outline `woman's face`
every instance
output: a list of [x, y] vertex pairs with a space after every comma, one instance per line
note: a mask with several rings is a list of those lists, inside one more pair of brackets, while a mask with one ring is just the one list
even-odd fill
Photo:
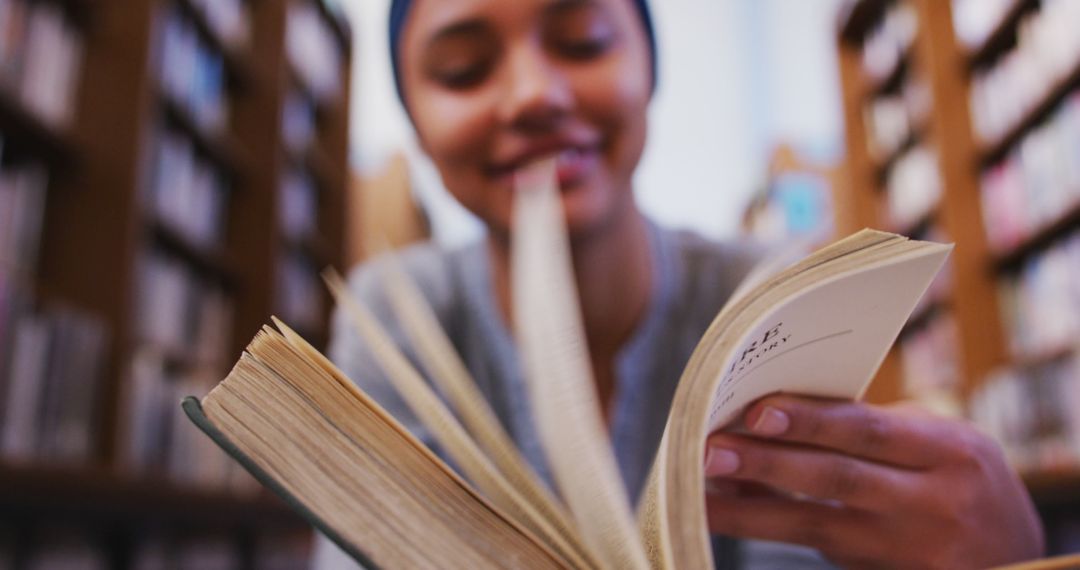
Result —
[[643, 150], [646, 128], [646, 109], [651, 93], [652, 78], [647, 39], [637, 11], [629, 0], [415, 0], [400, 43], [401, 79], [407, 104], [422, 144], [439, 170], [450, 192], [497, 233], [506, 234], [511, 225], [513, 171], [546, 155], [556, 157], [558, 176], [568, 224], [573, 235], [590, 234], [634, 209], [630, 178]]

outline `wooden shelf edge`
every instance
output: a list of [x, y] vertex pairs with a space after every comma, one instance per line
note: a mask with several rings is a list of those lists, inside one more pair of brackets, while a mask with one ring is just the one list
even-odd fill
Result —
[[166, 120], [191, 139], [196, 148], [218, 167], [234, 177], [241, 178], [247, 176], [251, 162], [237, 141], [228, 132], [211, 133], [202, 128], [184, 106], [163, 90], [159, 90], [158, 95]]
[[0, 130], [5, 140], [5, 150], [9, 147], [15, 152], [22, 151], [42, 158], [53, 166], [68, 166], [75, 160], [77, 146], [72, 136], [66, 129], [52, 126], [28, 109], [9, 88], [0, 88]]
[[867, 78], [867, 84], [865, 98], [870, 100], [887, 94], [896, 92], [900, 89], [904, 82], [905, 77], [907, 77], [913, 64], [913, 57], [914, 43], [906, 48], [905, 48], [893, 68], [883, 76], [879, 78]]
[[237, 282], [237, 278], [226, 256], [222, 253], [194, 243], [185, 236], [160, 220], [152, 217], [147, 220], [147, 228], [152, 243], [156, 243], [162, 249], [183, 261], [205, 276], [217, 281], [228, 288], [234, 287]]
[[919, 216], [912, 222], [906, 225], [889, 229], [890, 232], [905, 236], [909, 238], [918, 239], [935, 225], [940, 216], [940, 203], [936, 203], [925, 212]]
[[152, 521], [182, 524], [195, 524], [201, 527], [260, 527], [304, 528], [309, 524], [277, 498], [264, 495], [246, 497], [225, 491], [184, 486], [160, 477], [142, 477], [121, 474], [100, 466], [61, 466], [0, 464], [0, 503], [6, 512], [21, 512], [30, 517], [47, 517], [60, 514], [65, 519], [124, 521], [139, 525]]
[[966, 58], [969, 71], [973, 71], [990, 66], [1006, 50], [1011, 38], [1016, 33], [1019, 23], [1024, 16], [1038, 9], [1040, 4], [1040, 0], [1014, 0], [1013, 4], [979, 45], [969, 50]]
[[328, 4], [327, 0], [311, 0], [316, 4], [320, 11], [330, 24], [343, 50], [347, 51], [351, 51], [352, 45], [352, 31], [350, 23], [341, 10]]
[[1080, 229], [1080, 202], [1077, 202], [1058, 219], [1035, 232], [1017, 246], [1008, 251], [994, 256], [991, 261], [991, 269], [993, 273], [998, 274], [1011, 272], [1019, 269], [1027, 259], [1046, 249], [1068, 235]]
[[861, 43], [865, 36], [874, 25], [881, 20], [891, 0], [855, 0], [848, 3], [845, 9], [841, 11], [839, 30], [840, 40], [853, 44]]
[[1049, 90], [1036, 106], [994, 143], [985, 143], [979, 153], [979, 168], [984, 169], [990, 167], [1003, 159], [1029, 131], [1041, 124], [1068, 98], [1073, 91], [1080, 87], [1080, 61], [1078, 61], [1067, 75]]
[[903, 142], [883, 158], [875, 162], [874, 168], [875, 176], [880, 188], [884, 188], [887, 179], [890, 172], [900, 158], [923, 142], [928, 132], [928, 119], [923, 119], [913, 124], [910, 132]]
[[947, 314], [951, 309], [951, 303], [946, 297], [932, 299], [926, 303], [914, 313], [912, 314], [899, 333], [897, 343], [901, 343], [913, 334], [925, 327], [942, 315]]
[[251, 88], [257, 83], [255, 69], [251, 59], [245, 51], [229, 44], [213, 29], [203, 12], [188, 0], [173, 0], [189, 20], [193, 22], [200, 37], [213, 48], [213, 50], [222, 56], [230, 82], [241, 90], [245, 90]]
[[1016, 354], [1012, 355], [1012, 359], [1011, 366], [1015, 368], [1028, 369], [1038, 368], [1050, 364], [1065, 360], [1076, 354], [1080, 348], [1076, 346], [1061, 346], [1046, 349], [1037, 353], [1027, 354]]

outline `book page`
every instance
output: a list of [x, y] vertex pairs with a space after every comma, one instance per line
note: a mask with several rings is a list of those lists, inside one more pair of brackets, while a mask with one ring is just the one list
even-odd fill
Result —
[[372, 354], [402, 398], [463, 473], [485, 496], [515, 520], [536, 534], [551, 548], [563, 556], [571, 566], [582, 568], [594, 567], [589, 555], [574, 533], [557, 518], [549, 518], [522, 494], [491, 462], [417, 371], [394, 344], [390, 336], [366, 307], [349, 294], [343, 281], [335, 273], [327, 274], [327, 282], [340, 308], [345, 311], [358, 333], [368, 344]]
[[528, 532], [486, 501], [374, 403], [347, 382], [337, 381], [344, 376], [302, 340], [292, 347], [277, 333], [265, 330], [258, 335], [227, 378], [202, 400], [207, 418], [268, 477], [279, 483], [282, 490], [341, 538], [381, 566], [413, 568], [467, 567], [472, 568], [498, 568], [516, 566], [567, 567], [566, 563]]
[[817, 285], [760, 317], [727, 360], [709, 412], [709, 432], [728, 425], [745, 406], [770, 393], [788, 392], [811, 396], [858, 399], [862, 395], [910, 313], [949, 253], [947, 247], [909, 255], [910, 259], [898, 260], [886, 266], [832, 279]]
[[629, 501], [601, 415], [582, 323], [562, 206], [557, 186], [553, 161], [546, 161], [517, 176], [515, 197], [512, 266], [514, 320], [538, 431], [559, 489], [591, 551], [596, 552], [605, 568], [648, 569], [648, 561], [630, 509]]
[[704, 505], [704, 445], [709, 432], [727, 426], [751, 401], [778, 391], [810, 395], [855, 398], [861, 395], [917, 302], [944, 261], [951, 247], [915, 242], [880, 232], [864, 232], [819, 252], [767, 282], [723, 310], [692, 356], [678, 387], [658, 461], [668, 480], [658, 507], [651, 511], [666, 516], [674, 568], [712, 567], [712, 561]]

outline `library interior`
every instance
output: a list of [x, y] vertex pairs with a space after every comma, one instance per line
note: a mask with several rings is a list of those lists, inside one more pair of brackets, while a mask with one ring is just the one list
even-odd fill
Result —
[[[397, 98], [387, 45], [388, 0], [0, 0], [0, 569], [328, 569], [310, 522], [258, 482], [191, 424], [178, 403], [186, 396], [203, 396], [226, 376], [253, 336], [276, 315], [322, 351], [331, 343], [333, 299], [320, 274], [327, 266], [344, 274], [382, 250], [430, 241], [450, 249], [480, 238], [480, 224], [450, 199]], [[867, 227], [956, 246], [901, 332], [866, 394], [872, 404], [914, 403], [934, 413], [969, 421], [996, 440], [1028, 489], [1044, 525], [1047, 557], [1080, 554], [1080, 33], [1080, 2], [1073, 0], [659, 0], [650, 3], [656, 25], [658, 82], [649, 109], [650, 135], [633, 186], [642, 211], [661, 225], [687, 229], [713, 240], [750, 240], [777, 247], [797, 241], [823, 244]]]

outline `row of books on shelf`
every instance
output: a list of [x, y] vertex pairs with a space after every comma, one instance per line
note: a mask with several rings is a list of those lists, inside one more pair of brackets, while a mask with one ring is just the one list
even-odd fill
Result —
[[282, 177], [280, 206], [278, 210], [280, 227], [284, 236], [289, 240], [296, 241], [314, 235], [317, 231], [318, 219], [318, 189], [310, 173], [298, 168], [287, 168]]
[[7, 462], [27, 462], [82, 463], [92, 458], [96, 444], [100, 394], [109, 339], [108, 330], [101, 318], [72, 308], [52, 307], [37, 311], [33, 309], [32, 298], [15, 283], [5, 281], [0, 274], [0, 419], [0, 456]]
[[152, 138], [152, 153], [150, 173], [148, 178], [146, 207], [155, 219], [180, 234], [189, 242], [203, 248], [217, 248], [224, 242], [229, 189], [228, 183], [217, 166], [197, 150], [190, 137], [167, 128], [163, 127], [157, 130]]
[[1080, 336], [1080, 231], [1027, 261], [1018, 273], [1003, 276], [999, 281], [999, 294], [1005, 326], [1012, 354], [1022, 358], [1052, 354], [1063, 347], [1072, 345]]
[[219, 132], [225, 129], [229, 119], [228, 81], [225, 54], [210, 44], [199, 34], [194, 22], [173, 2], [163, 8], [156, 56], [158, 79], [165, 96], [186, 110], [198, 126], [208, 132]]
[[971, 110], [975, 134], [984, 141], [992, 143], [998, 140], [1016, 125], [1054, 89], [1062, 79], [1072, 73], [1080, 62], [1080, 35], [1075, 33], [1076, 22], [1080, 20], [1080, 4], [1072, 0], [1042, 0], [1040, 9], [1028, 15], [1019, 25], [1017, 33], [1017, 45], [990, 68], [974, 76], [971, 92]]
[[955, 316], [944, 306], [930, 315], [914, 330], [906, 334], [900, 344], [900, 352], [903, 388], [906, 397], [916, 400], [937, 412], [954, 417], [961, 413], [957, 393], [960, 377], [959, 349]]
[[324, 311], [325, 287], [318, 276], [319, 269], [309, 257], [293, 249], [287, 249], [280, 254], [277, 266], [275, 305], [276, 314], [290, 326], [304, 333], [324, 330], [326, 321]]
[[918, 20], [916, 10], [906, 2], [897, 2], [890, 5], [881, 21], [868, 33], [864, 40], [862, 53], [864, 74], [872, 80], [880, 80], [894, 71], [913, 44], [918, 30]]
[[125, 456], [126, 467], [133, 472], [155, 477], [163, 477], [183, 486], [198, 488], [223, 490], [240, 495], [255, 495], [259, 489], [257, 482], [194, 427], [180, 408], [179, 403], [186, 396], [207, 393], [227, 373], [223, 365], [184, 366], [172, 361], [169, 355], [152, 347], [144, 347], [137, 350], [131, 362], [126, 399], [128, 410], [125, 416], [128, 420]]
[[920, 79], [913, 77], [903, 83], [898, 93], [889, 93], [873, 98], [864, 108], [867, 131], [867, 143], [871, 156], [880, 161], [893, 154], [926, 123], [931, 109], [932, 99], [928, 85]]
[[[0, 568], [24, 568], [28, 570], [103, 570], [115, 567], [115, 560], [106, 539], [90, 531], [59, 527], [39, 529], [27, 542], [25, 530], [0, 530]], [[142, 531], [123, 567], [136, 570], [229, 570], [246, 566], [236, 542], [220, 536], [167, 536], [163, 533], [149, 533]], [[253, 540], [251, 567], [263, 570], [289, 570], [308, 567], [310, 558], [310, 540], [303, 536], [276, 536], [270, 532]]]
[[1080, 469], [1080, 350], [1072, 354], [1037, 366], [1007, 368], [996, 372], [981, 385], [971, 398], [969, 410], [973, 421], [1000, 442], [1010, 459], [1021, 471], [1032, 472]]
[[213, 34], [220, 39], [222, 44], [232, 49], [237, 49], [249, 46], [251, 39], [251, 17], [247, 0], [185, 0], [201, 14]]
[[299, 89], [294, 88], [287, 90], [282, 113], [282, 126], [283, 142], [286, 150], [295, 155], [301, 155], [313, 146], [316, 135], [317, 127], [318, 107], [314, 100]]
[[83, 54], [83, 41], [80, 32], [71, 25], [60, 3], [23, 0], [0, 0], [0, 82], [4, 89], [17, 96], [22, 103], [47, 123], [59, 126], [66, 125], [71, 118]]
[[1070, 96], [1048, 121], [1026, 135], [1020, 144], [1006, 158], [983, 173], [981, 183], [983, 214], [986, 222], [988, 242], [995, 251], [1002, 252], [1011, 250], [1042, 228], [1054, 223], [1072, 209], [1080, 205], [1080, 91]]
[[291, 3], [288, 8], [285, 43], [286, 57], [292, 70], [320, 104], [324, 104], [337, 100], [343, 91], [342, 64], [344, 60], [343, 49], [326, 15], [315, 3], [323, 0], [309, 0]]
[[23, 276], [33, 274], [36, 263], [46, 198], [48, 178], [47, 170], [40, 163], [4, 164], [0, 161], [0, 271]]
[[970, 50], [983, 44], [1020, 0], [952, 0], [953, 26], [959, 42]]
[[943, 185], [940, 173], [937, 151], [924, 143], [913, 147], [898, 158], [888, 174], [886, 182], [885, 219], [892, 229], [904, 231], [922, 220], [936, 208], [942, 194]]
[[143, 253], [138, 260], [136, 285], [137, 301], [134, 314], [136, 337], [141, 343], [153, 346], [165, 353], [192, 364], [219, 364], [229, 360], [226, 353], [232, 338], [233, 305], [231, 297], [221, 284], [188, 263], [161, 250], [151, 248]]

